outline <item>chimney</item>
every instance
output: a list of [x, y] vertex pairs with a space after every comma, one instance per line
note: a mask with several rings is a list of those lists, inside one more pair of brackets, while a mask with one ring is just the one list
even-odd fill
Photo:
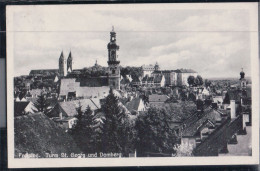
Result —
[[60, 112], [59, 115], [60, 119], [62, 119], [62, 112]]
[[231, 109], [230, 111], [231, 115], [231, 119], [235, 119], [236, 117], [236, 107], [235, 100], [230, 100], [230, 109]]

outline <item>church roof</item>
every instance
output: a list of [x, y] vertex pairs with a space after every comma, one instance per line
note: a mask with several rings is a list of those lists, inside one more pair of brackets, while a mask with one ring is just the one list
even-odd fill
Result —
[[67, 79], [61, 79], [60, 90], [60, 91], [59, 95], [62, 96], [64, 95], [67, 96], [69, 92], [76, 92], [78, 98], [79, 97], [103, 97], [107, 95], [109, 91], [109, 86], [91, 87], [84, 86], [80, 86], [80, 82], [76, 82], [76, 79], [74, 78], [69, 78], [71, 79], [65, 78]]

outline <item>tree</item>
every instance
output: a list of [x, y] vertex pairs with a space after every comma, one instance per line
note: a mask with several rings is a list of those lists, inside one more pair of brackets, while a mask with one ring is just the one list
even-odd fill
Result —
[[50, 106], [49, 102], [48, 102], [46, 97], [44, 93], [42, 91], [41, 93], [37, 100], [34, 104], [34, 105], [39, 113], [40, 112], [41, 112], [48, 116], [48, 115], [50, 111], [51, 110], [47, 108]]
[[179, 144], [174, 146], [173, 148], [175, 151], [175, 157], [189, 157], [193, 156], [193, 146], [190, 144], [187, 143], [183, 144]]
[[76, 117], [78, 120], [76, 125], [71, 131], [71, 133], [74, 138], [74, 139], [78, 146], [82, 151], [83, 152], [87, 153], [92, 152], [94, 152], [93, 143], [94, 142], [92, 137], [93, 135], [94, 117], [93, 112], [88, 105], [85, 111], [82, 111], [82, 107], [80, 102], [79, 101], [79, 105], [76, 109], [77, 113]]
[[205, 79], [205, 87], [207, 88], [211, 86], [211, 81], [207, 79]]
[[170, 127], [171, 116], [167, 114], [165, 110], [163, 109], [159, 109], [151, 107], [145, 114], [140, 114], [137, 119], [135, 127], [136, 131], [136, 147], [138, 154], [138, 156], [147, 156], [147, 153], [169, 153], [169, 154], [173, 152], [173, 147], [176, 141], [176, 136], [174, 131]]
[[223, 104], [230, 104], [230, 99], [228, 91], [225, 95], [223, 102]]
[[105, 115], [105, 118], [103, 128], [103, 139], [102, 141], [103, 147], [102, 151], [107, 152], [114, 152], [118, 153], [119, 152], [123, 152], [124, 154], [125, 144], [122, 142], [125, 142], [127, 131], [129, 124], [127, 124], [128, 120], [128, 116], [125, 113], [125, 112], [120, 109], [119, 102], [118, 98], [113, 94], [113, 90], [111, 89], [110, 88], [109, 95], [106, 97], [105, 102], [102, 106], [102, 109]]
[[195, 77], [193, 76], [189, 76], [187, 80], [189, 85], [189, 86], [193, 86], [195, 82]]
[[196, 86], [200, 86], [203, 85], [203, 80], [201, 76], [199, 75], [198, 75], [195, 80], [195, 84]]

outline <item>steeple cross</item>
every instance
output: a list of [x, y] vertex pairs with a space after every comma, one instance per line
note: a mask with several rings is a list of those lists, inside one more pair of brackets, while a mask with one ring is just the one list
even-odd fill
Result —
[[114, 26], [112, 26], [112, 31], [114, 31]]

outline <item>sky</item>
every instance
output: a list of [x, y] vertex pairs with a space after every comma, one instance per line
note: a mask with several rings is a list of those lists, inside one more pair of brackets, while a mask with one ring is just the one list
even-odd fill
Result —
[[12, 30], [8, 30], [9, 23], [7, 23], [7, 30], [14, 33], [13, 39], [14, 57], [14, 75], [28, 75], [31, 69], [58, 69], [58, 60], [62, 50], [66, 58], [71, 50], [74, 62], [73, 69], [79, 69], [85, 67], [93, 66], [96, 60], [101, 66], [107, 66], [107, 47], [110, 37], [110, 32], [113, 25], [117, 34], [117, 43], [120, 47], [118, 53], [121, 66], [140, 66], [144, 64], [154, 64], [158, 62], [161, 69], [178, 69], [183, 68], [192, 69], [198, 72], [203, 78], [222, 77], [239, 77], [239, 73], [243, 67], [247, 77], [250, 76], [250, 46], [250, 31], [252, 31], [249, 11], [245, 9], [217, 9], [193, 8], [189, 9], [185, 8], [175, 8], [175, 4], [167, 5], [141, 5], [85, 5], [33, 6], [13, 7], [13, 25]]

